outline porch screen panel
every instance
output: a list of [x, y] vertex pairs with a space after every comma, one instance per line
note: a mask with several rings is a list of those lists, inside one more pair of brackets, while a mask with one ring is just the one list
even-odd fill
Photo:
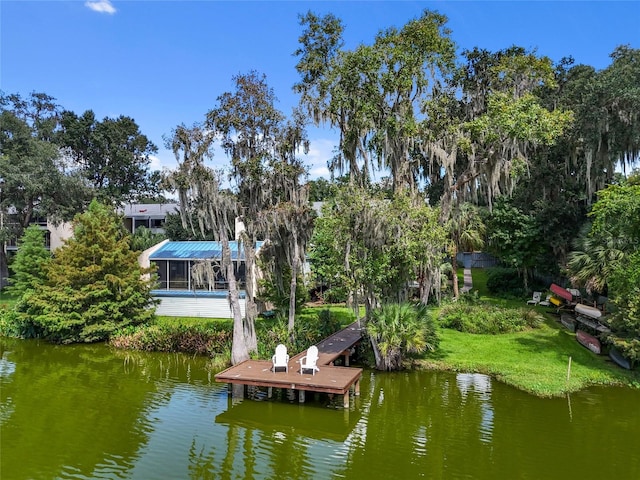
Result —
[[167, 260], [156, 260], [152, 262], [157, 266], [158, 286], [157, 288], [166, 290], [168, 287], [168, 281]]
[[185, 290], [189, 289], [189, 268], [188, 261], [177, 261], [169, 260], [169, 272], [168, 285], [170, 290]]

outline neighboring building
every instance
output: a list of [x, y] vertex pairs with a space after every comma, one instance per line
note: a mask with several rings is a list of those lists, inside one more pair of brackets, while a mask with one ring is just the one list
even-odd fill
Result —
[[[38, 225], [44, 233], [46, 249], [53, 251], [63, 245], [64, 241], [71, 237], [73, 233], [72, 225], [68, 222], [63, 222], [57, 225], [46, 219], [36, 218], [29, 224], [34, 225]], [[15, 253], [18, 249], [18, 239], [12, 239], [5, 243], [5, 252], [9, 254]]]
[[152, 233], [164, 233], [164, 226], [167, 214], [179, 212], [179, 204], [173, 204], [133, 204], [125, 205], [122, 211], [124, 218], [125, 227], [129, 232], [133, 234], [137, 228], [143, 226], [151, 230]]
[[[139, 261], [142, 267], [149, 267], [152, 262], [157, 266], [158, 285], [151, 294], [161, 301], [156, 310], [158, 315], [221, 318], [232, 318], [228, 295], [228, 283], [220, 266], [222, 255], [222, 247], [220, 242], [212, 241], [172, 241], [166, 240], [140, 254]], [[245, 269], [244, 254], [242, 250], [238, 251], [238, 242], [232, 241], [230, 245], [232, 259], [234, 263], [240, 296], [241, 312], [245, 316]], [[194, 266], [202, 262], [210, 262], [215, 272], [215, 278], [204, 284], [198, 284], [194, 276]], [[257, 242], [256, 253], [258, 254], [264, 242]]]

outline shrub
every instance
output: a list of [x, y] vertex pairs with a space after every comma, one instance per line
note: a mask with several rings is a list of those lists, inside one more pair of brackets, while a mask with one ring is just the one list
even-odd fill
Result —
[[629, 360], [632, 366], [640, 364], [640, 339], [636, 338], [628, 338], [620, 337], [614, 334], [609, 334], [604, 337], [604, 343], [612, 348], [616, 348], [621, 354], [625, 358]]
[[23, 313], [19, 312], [14, 308], [10, 308], [3, 306], [0, 310], [0, 335], [3, 336], [17, 338], [35, 338], [41, 336], [41, 331], [38, 327], [28, 316]]
[[512, 268], [495, 267], [493, 268], [487, 269], [487, 277], [486, 286], [489, 292], [497, 296], [507, 296], [520, 297], [526, 294], [523, 281], [517, 270]]
[[421, 353], [437, 349], [439, 341], [434, 323], [430, 316], [426, 306], [422, 305], [413, 305], [409, 303], [395, 303], [384, 305], [378, 309], [374, 310], [372, 316], [366, 324], [366, 332], [371, 342], [375, 356], [376, 368], [380, 370], [399, 370], [402, 366], [404, 357], [413, 353]]
[[439, 318], [441, 326], [467, 333], [480, 334], [496, 334], [517, 332], [540, 326], [544, 319], [542, 314], [532, 309], [510, 309], [486, 304], [472, 305], [461, 303], [452, 303], [442, 308]]
[[334, 303], [342, 303], [346, 302], [348, 293], [346, 288], [338, 287], [332, 287], [322, 292], [322, 298], [325, 303], [333, 304]]
[[231, 330], [227, 328], [212, 328], [210, 324], [206, 326], [192, 325], [149, 325], [151, 326], [128, 327], [117, 332], [110, 340], [110, 344], [117, 348], [146, 351], [179, 352], [212, 356], [226, 354], [231, 349]]

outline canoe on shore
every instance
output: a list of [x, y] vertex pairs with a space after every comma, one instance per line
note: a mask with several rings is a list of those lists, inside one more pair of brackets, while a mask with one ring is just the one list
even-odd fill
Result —
[[602, 312], [598, 309], [594, 307], [588, 305], [580, 304], [575, 305], [575, 312], [593, 319], [598, 319], [602, 316]]
[[561, 324], [571, 332], [575, 332], [576, 328], [576, 321], [571, 315], [563, 313], [560, 318]]
[[599, 340], [594, 336], [589, 334], [582, 330], [576, 330], [576, 340], [582, 345], [594, 353], [599, 355], [601, 352], [601, 344]]
[[631, 365], [629, 361], [625, 358], [622, 355], [617, 349], [613, 348], [611, 348], [609, 352], [609, 356], [616, 364], [625, 369], [629, 370], [631, 369]]
[[552, 293], [568, 302], [572, 302], [573, 298], [573, 295], [566, 289], [554, 283], [552, 283], [550, 287], [550, 289]]

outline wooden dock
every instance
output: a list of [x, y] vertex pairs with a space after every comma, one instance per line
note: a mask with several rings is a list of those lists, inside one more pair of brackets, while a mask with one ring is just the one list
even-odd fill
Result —
[[262, 360], [249, 360], [233, 366], [215, 375], [215, 381], [229, 384], [267, 387], [270, 394], [273, 387], [287, 389], [298, 390], [300, 402], [304, 402], [304, 392], [308, 391], [342, 395], [345, 408], [349, 406], [349, 392], [353, 386], [355, 395], [359, 395], [359, 383], [362, 373], [362, 369], [345, 366], [333, 366], [334, 361], [342, 356], [345, 360], [345, 365], [349, 365], [349, 359], [354, 347], [361, 339], [361, 329], [356, 321], [344, 329], [326, 338], [317, 344], [319, 355], [318, 364], [319, 370], [314, 375], [310, 373], [301, 373], [299, 360], [307, 353], [304, 351], [290, 358], [288, 365], [288, 372], [272, 372], [272, 361]]

